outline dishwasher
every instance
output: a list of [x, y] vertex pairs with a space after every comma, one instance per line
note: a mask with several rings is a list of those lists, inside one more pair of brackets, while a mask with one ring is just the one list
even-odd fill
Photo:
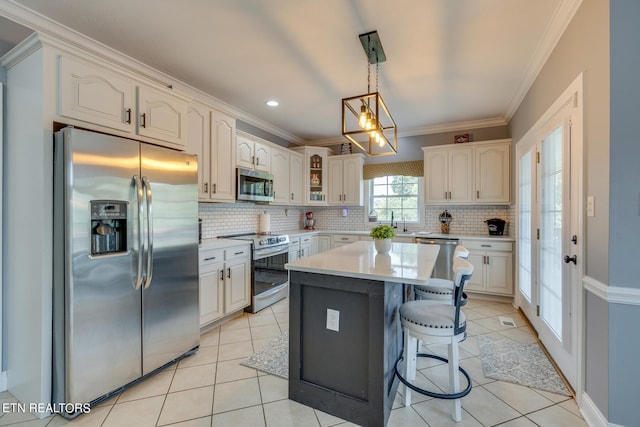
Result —
[[430, 244], [439, 245], [440, 248], [433, 271], [432, 277], [453, 280], [452, 266], [453, 262], [453, 257], [456, 246], [459, 244], [459, 239], [453, 238], [423, 237], [415, 237], [415, 243], [420, 244]]

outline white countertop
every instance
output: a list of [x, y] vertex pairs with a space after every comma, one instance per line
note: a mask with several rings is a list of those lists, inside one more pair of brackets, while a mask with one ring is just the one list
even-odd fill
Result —
[[213, 238], [211, 239], [203, 239], [199, 246], [199, 250], [219, 249], [223, 249], [232, 247], [243, 246], [248, 246], [252, 243], [250, 241], [240, 240], [221, 238]]
[[[494, 235], [484, 234], [474, 235], [452, 234], [447, 234], [427, 232], [414, 232], [408, 233], [397, 232], [395, 237], [415, 237], [438, 238], [442, 239], [447, 238], [466, 240], [480, 240], [495, 239], [505, 241], [515, 241], [515, 237], [504, 235]], [[370, 231], [362, 230], [316, 230], [312, 231], [304, 230], [300, 230], [297, 234], [303, 234], [307, 232], [313, 232], [319, 234], [343, 234], [363, 236], [369, 236]], [[291, 235], [295, 233], [288, 233]]]
[[292, 262], [285, 265], [288, 270], [340, 276], [419, 285], [424, 284], [431, 276], [432, 272], [439, 249], [439, 245], [418, 245], [410, 243], [393, 243], [392, 248], [389, 254], [378, 254], [375, 249], [374, 242], [360, 241]]

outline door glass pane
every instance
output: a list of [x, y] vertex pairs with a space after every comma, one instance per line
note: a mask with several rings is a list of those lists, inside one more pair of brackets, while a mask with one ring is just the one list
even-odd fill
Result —
[[530, 151], [520, 158], [519, 197], [519, 219], [518, 230], [519, 234], [518, 249], [519, 268], [518, 273], [518, 280], [520, 291], [530, 303], [531, 301], [531, 278], [532, 274], [531, 265], [532, 237], [531, 239], [532, 191], [532, 175], [531, 170], [532, 152]]
[[563, 207], [562, 180], [563, 176], [562, 141], [563, 131], [562, 127], [558, 127], [542, 141], [540, 168], [541, 173], [540, 214], [540, 316], [561, 341], [562, 339], [562, 211]]

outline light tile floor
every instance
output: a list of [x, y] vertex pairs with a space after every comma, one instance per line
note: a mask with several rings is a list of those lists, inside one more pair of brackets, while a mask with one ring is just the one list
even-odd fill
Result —
[[[287, 399], [287, 381], [238, 364], [288, 328], [288, 301], [284, 300], [254, 315], [244, 314], [202, 335], [200, 351], [188, 358], [111, 399], [71, 422], [57, 415], [39, 420], [29, 414], [6, 412], [0, 418], [0, 425], [39, 426], [165, 426], [278, 426], [349, 426], [353, 424]], [[509, 304], [471, 299], [464, 309], [468, 320], [468, 339], [461, 344], [461, 364], [470, 374], [474, 386], [470, 394], [462, 399], [463, 419], [457, 425], [450, 417], [450, 402], [413, 394], [411, 407], [403, 407], [399, 392], [387, 426], [499, 426], [512, 427], [543, 426], [586, 426], [573, 399], [567, 397], [483, 377], [476, 337], [481, 334], [505, 337], [524, 342], [535, 342], [534, 338], [518, 312]], [[418, 384], [436, 387], [447, 383], [446, 365], [432, 362], [428, 359], [419, 359]], [[498, 316], [508, 316], [515, 320], [517, 328], [505, 327], [498, 320]], [[8, 392], [0, 393], [0, 403], [17, 402]], [[428, 351], [445, 354], [447, 348], [431, 346]]]

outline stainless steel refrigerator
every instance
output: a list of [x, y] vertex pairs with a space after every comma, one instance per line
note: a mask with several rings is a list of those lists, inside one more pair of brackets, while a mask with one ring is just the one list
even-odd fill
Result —
[[55, 134], [54, 157], [54, 260], [53, 403], [97, 403], [125, 386], [195, 350], [199, 345], [197, 160], [194, 156], [136, 141], [67, 127]]

